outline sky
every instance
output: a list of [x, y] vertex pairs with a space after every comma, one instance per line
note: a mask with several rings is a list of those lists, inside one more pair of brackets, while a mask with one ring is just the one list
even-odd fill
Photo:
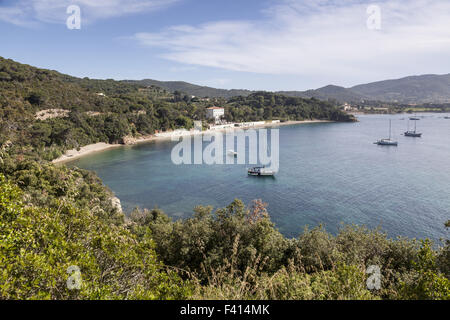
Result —
[[[176, 80], [214, 87], [273, 91], [314, 89], [331, 84], [347, 87], [364, 83], [413, 75], [450, 73], [450, 0], [438, 0], [218, 0], [0, 0], [0, 56], [31, 65], [54, 70], [75, 76], [102, 79], [137, 79]], [[66, 10], [75, 4], [80, 10], [80, 29], [68, 29], [67, 22], [75, 12]]]

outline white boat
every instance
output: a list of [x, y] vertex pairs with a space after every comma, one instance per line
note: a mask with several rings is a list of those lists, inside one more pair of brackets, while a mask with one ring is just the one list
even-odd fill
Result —
[[390, 120], [389, 138], [387, 139], [383, 139], [379, 140], [373, 144], [376, 144], [382, 146], [398, 146], [398, 142], [394, 140], [393, 141], [391, 137], [392, 127], [392, 121]]
[[233, 150], [229, 150], [228, 153], [228, 155], [236, 157], [238, 156], [238, 153]]
[[375, 144], [385, 146], [398, 146], [398, 142], [396, 141], [394, 141], [390, 139], [380, 139], [382, 140], [378, 140]]
[[261, 167], [256, 167], [248, 169], [248, 174], [254, 176], [274, 176], [276, 172], [273, 170], [271, 170], [263, 166]]

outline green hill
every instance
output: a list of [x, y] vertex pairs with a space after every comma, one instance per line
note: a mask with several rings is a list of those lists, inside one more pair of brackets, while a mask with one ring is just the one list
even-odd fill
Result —
[[361, 95], [366, 96], [371, 99], [388, 102], [411, 103], [450, 103], [450, 74], [445, 75], [427, 75], [406, 77], [401, 79], [381, 81], [357, 86], [350, 88], [351, 91]]
[[247, 96], [254, 92], [247, 90], [240, 90], [234, 89], [230, 90], [222, 89], [217, 89], [205, 86], [201, 86], [181, 81], [160, 81], [148, 79], [137, 81], [125, 81], [127, 82], [141, 85], [146, 86], [157, 86], [165, 89], [172, 92], [179, 91], [187, 94], [192, 96], [201, 97], [230, 98], [236, 96]]
[[296, 91], [283, 91], [278, 93], [285, 95], [308, 98], [314, 98], [322, 100], [334, 100], [338, 102], [358, 102], [369, 99], [369, 97], [364, 95], [353, 92], [351, 90], [338, 86], [330, 85], [325, 87], [314, 90], [310, 90], [302, 92]]

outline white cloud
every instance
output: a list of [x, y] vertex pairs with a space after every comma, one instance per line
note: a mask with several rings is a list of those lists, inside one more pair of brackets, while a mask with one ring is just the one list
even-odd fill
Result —
[[180, 0], [17, 0], [13, 5], [5, 6], [0, 3], [0, 20], [18, 25], [32, 25], [40, 22], [49, 23], [64, 23], [68, 17], [66, 10], [69, 5], [79, 5], [82, 11], [82, 18], [83, 23], [91, 23], [97, 20], [117, 17], [125, 15], [147, 12], [157, 10], [168, 6]]
[[3, 21], [17, 25], [24, 26], [32, 25], [32, 21], [28, 18], [26, 11], [23, 10], [17, 7], [0, 7], [0, 21]]
[[361, 73], [369, 73], [380, 77], [416, 71], [442, 69], [442, 73], [448, 72], [450, 67], [450, 0], [412, 0], [407, 2], [399, 0], [379, 1], [382, 17], [382, 29], [378, 31], [369, 30], [366, 25], [368, 17], [366, 10], [373, 1], [363, 0], [286, 0], [263, 10], [263, 19], [256, 21], [218, 21], [200, 25], [190, 25], [174, 26], [157, 33], [138, 33], [133, 36], [141, 45], [162, 48], [164, 58], [181, 63], [256, 73], [301, 75], [334, 75], [338, 77], [358, 78]]

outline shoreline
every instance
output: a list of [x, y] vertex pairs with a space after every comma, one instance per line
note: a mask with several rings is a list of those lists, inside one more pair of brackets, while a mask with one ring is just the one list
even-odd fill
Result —
[[282, 126], [306, 124], [319, 123], [330, 123], [335, 122], [330, 120], [306, 120], [304, 121], [289, 121], [277, 123], [267, 123], [251, 127], [241, 128], [242, 127], [220, 129], [216, 130], [194, 131], [188, 132], [184, 135], [174, 136], [159, 136], [153, 135], [140, 137], [131, 139], [131, 143], [119, 144], [110, 144], [103, 142], [87, 145], [80, 148], [80, 150], [73, 149], [69, 150], [63, 155], [52, 161], [53, 164], [61, 164], [73, 161], [81, 158], [85, 156], [115, 148], [158, 141], [171, 140], [172, 137], [180, 137], [188, 135], [191, 136], [201, 134], [205, 134], [219, 132], [223, 132], [229, 130], [241, 129], [244, 130], [254, 128], [275, 127]]
[[69, 150], [63, 155], [56, 159], [52, 161], [53, 164], [57, 164], [69, 162], [91, 154], [122, 146], [124, 145], [119, 144], [110, 144], [102, 142], [99, 143], [91, 144], [80, 148], [80, 150], [74, 149]]

